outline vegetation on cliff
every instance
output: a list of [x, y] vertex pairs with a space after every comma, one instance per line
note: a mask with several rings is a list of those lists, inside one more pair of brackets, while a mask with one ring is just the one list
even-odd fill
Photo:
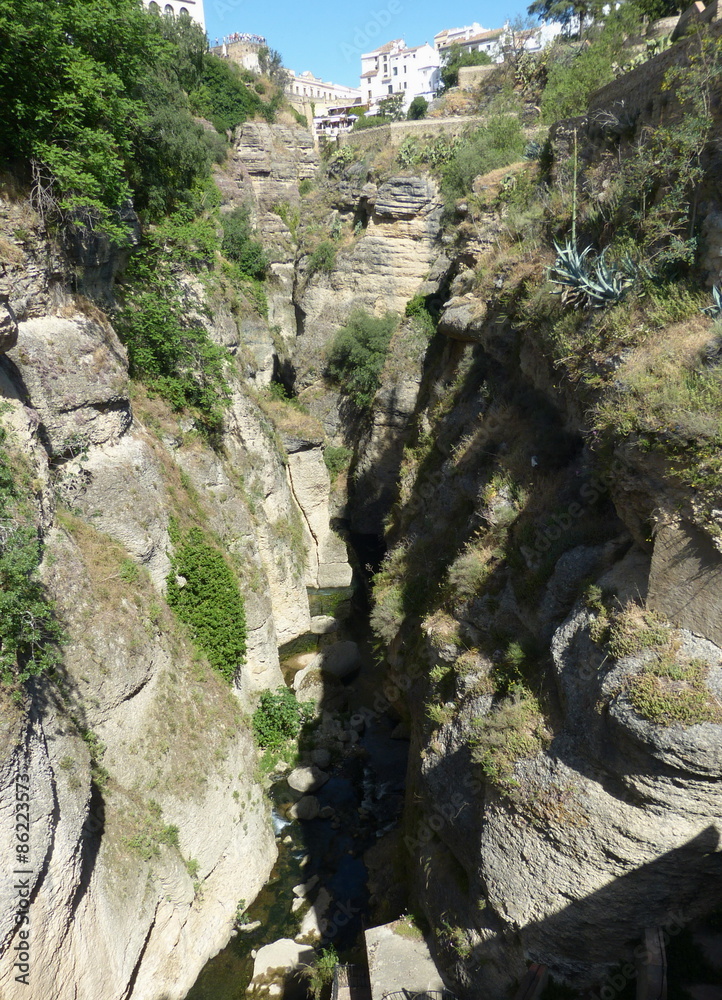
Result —
[[0, 678], [6, 684], [24, 683], [29, 677], [52, 669], [59, 661], [59, 644], [64, 633], [56, 617], [53, 603], [48, 598], [38, 573], [42, 555], [42, 544], [33, 518], [32, 485], [23, 462], [9, 450], [7, 432], [0, 425]]

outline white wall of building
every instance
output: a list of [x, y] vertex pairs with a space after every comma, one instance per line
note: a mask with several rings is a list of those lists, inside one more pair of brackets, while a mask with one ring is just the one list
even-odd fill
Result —
[[361, 98], [361, 91], [357, 89], [322, 81], [309, 71], [297, 74], [289, 70], [290, 77], [285, 91], [292, 99], [302, 101], [317, 101], [329, 104], [352, 104]]
[[361, 56], [362, 66], [360, 79], [362, 100], [373, 108], [384, 98], [402, 93], [404, 100], [406, 110], [415, 96], [421, 96], [428, 100], [432, 99], [439, 85], [439, 72], [440, 60], [439, 53], [427, 43], [413, 48], [407, 48], [403, 40], [396, 40]]
[[175, 17], [185, 12], [205, 30], [205, 17], [203, 0], [156, 0], [144, 0], [145, 6], [151, 9], [155, 9], [161, 13], [173, 14]]

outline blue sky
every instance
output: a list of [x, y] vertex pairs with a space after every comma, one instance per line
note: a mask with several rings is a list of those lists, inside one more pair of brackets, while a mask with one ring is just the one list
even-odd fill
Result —
[[298, 72], [309, 70], [324, 80], [357, 87], [360, 73], [360, 55], [394, 38], [404, 38], [408, 46], [433, 42], [433, 37], [439, 30], [478, 22], [485, 28], [500, 27], [506, 19], [525, 14], [528, 3], [510, 1], [506, 4], [485, 0], [475, 4], [454, 0], [440, 3], [429, 0], [378, 0], [374, 4], [363, 0], [346, 4], [337, 0], [251, 0], [204, 0], [207, 31], [211, 42], [234, 31], [254, 33], [265, 36], [270, 47], [279, 50], [286, 66]]

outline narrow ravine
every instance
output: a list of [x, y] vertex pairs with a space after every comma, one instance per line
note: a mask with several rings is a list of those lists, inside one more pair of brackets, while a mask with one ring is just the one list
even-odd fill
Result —
[[[318, 950], [332, 945], [343, 960], [352, 961], [362, 955], [363, 929], [373, 923], [373, 902], [369, 890], [365, 854], [399, 823], [401, 818], [409, 744], [403, 727], [384, 702], [380, 707], [374, 695], [380, 687], [379, 667], [373, 655], [364, 599], [357, 594], [351, 603], [350, 614], [331, 638], [356, 641], [361, 655], [361, 668], [343, 683], [342, 695], [335, 685], [324, 700], [312, 733], [302, 745], [299, 764], [321, 763], [329, 779], [312, 793], [318, 799], [319, 815], [310, 821], [291, 818], [288, 811], [300, 796], [290, 788], [283, 773], [275, 773], [268, 792], [272, 807], [271, 814], [279, 855], [269, 879], [255, 901], [249, 906], [226, 948], [206, 964], [186, 1000], [239, 1000], [244, 997], [253, 977], [255, 956], [260, 948], [283, 939], [293, 939]], [[288, 975], [280, 986], [279, 978], [269, 974], [265, 983], [271, 995], [305, 996], [305, 979]], [[306, 661], [309, 654], [288, 657], [283, 663], [287, 685], [292, 686], [293, 677]], [[302, 956], [301, 965], [308, 964], [311, 954]]]

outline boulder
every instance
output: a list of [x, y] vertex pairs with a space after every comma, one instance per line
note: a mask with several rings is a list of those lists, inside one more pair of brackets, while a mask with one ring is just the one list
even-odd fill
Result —
[[344, 640], [333, 644], [318, 654], [311, 663], [309, 669], [315, 667], [323, 672], [339, 679], [343, 679], [357, 671], [361, 667], [362, 662], [358, 645], [350, 640]]
[[273, 970], [291, 971], [297, 968], [302, 964], [311, 960], [313, 955], [313, 949], [307, 946], [302, 945], [290, 939], [281, 939], [259, 949], [255, 957], [253, 973], [253, 982], [267, 975]]
[[315, 887], [319, 881], [319, 875], [315, 875], [305, 883], [299, 884], [293, 887], [292, 891], [295, 896], [301, 898], [301, 897], [305, 898]]
[[316, 818], [319, 814], [320, 807], [318, 799], [312, 795], [304, 796], [289, 809], [289, 816], [302, 821], [308, 821]]
[[295, 791], [306, 794], [315, 791], [328, 781], [329, 775], [322, 771], [317, 767], [313, 765], [309, 767], [299, 767], [293, 770], [287, 779], [289, 787]]
[[320, 615], [311, 618], [311, 622], [310, 629], [313, 634], [321, 635], [331, 633], [337, 631], [339, 627], [339, 623], [337, 619], [331, 616]]

